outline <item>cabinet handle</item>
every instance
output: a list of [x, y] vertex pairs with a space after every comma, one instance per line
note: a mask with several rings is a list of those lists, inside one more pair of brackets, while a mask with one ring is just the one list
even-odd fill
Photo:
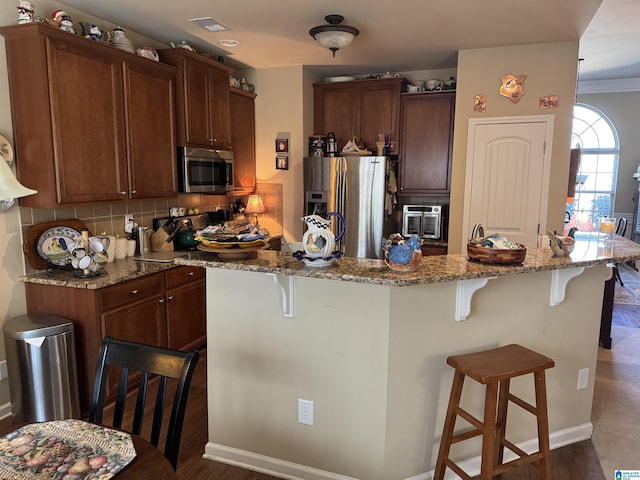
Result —
[[131, 294], [135, 295], [136, 293], [137, 295], [138, 291], [139, 290], [135, 289], [131, 291]]
[[192, 272], [191, 270], [189, 273], [188, 271], [188, 276], [193, 276], [194, 274], [193, 270]]
[[160, 299], [159, 302], [160, 303], [164, 303], [164, 299]]
[[124, 196], [128, 193], [127, 192], [123, 190], [124, 191], [122, 191], [118, 193], [122, 196]]
[[173, 298], [173, 297], [172, 295], [168, 295], [167, 298], [170, 302]]
[[132, 195], [135, 195], [137, 193], [137, 189], [136, 191], [135, 189], [131, 191]]

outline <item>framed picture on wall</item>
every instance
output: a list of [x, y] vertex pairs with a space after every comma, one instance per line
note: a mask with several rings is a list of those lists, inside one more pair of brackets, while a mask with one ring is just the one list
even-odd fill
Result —
[[276, 139], [275, 148], [276, 153], [284, 153], [288, 152], [288, 139]]
[[283, 170], [288, 170], [289, 166], [289, 161], [288, 156], [283, 155], [279, 155], [277, 156], [276, 157], [276, 169]]

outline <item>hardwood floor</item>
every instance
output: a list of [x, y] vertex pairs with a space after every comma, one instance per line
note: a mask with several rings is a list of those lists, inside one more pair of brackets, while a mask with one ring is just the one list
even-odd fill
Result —
[[[193, 378], [184, 423], [177, 473], [181, 480], [280, 480], [280, 478], [201, 458], [207, 441], [206, 355], [206, 350], [203, 350], [200, 361]], [[590, 439], [551, 451], [553, 480], [606, 480]], [[536, 469], [530, 466], [526, 466], [503, 475], [502, 480], [526, 480], [538, 478]], [[0, 420], [0, 436], [13, 430], [10, 419]], [[131, 418], [130, 413], [125, 415], [123, 429], [127, 429]], [[105, 424], [111, 418], [110, 412], [105, 411]], [[142, 436], [148, 439], [148, 433], [143, 429]], [[163, 447], [162, 441], [158, 447]]]

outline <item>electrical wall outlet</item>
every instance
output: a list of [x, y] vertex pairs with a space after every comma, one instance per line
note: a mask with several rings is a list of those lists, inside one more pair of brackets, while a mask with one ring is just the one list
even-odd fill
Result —
[[313, 426], [314, 408], [314, 402], [309, 400], [298, 399], [298, 423]]
[[8, 378], [7, 363], [6, 361], [1, 361], [0, 364], [0, 380], [4, 380], [4, 379]]
[[589, 368], [583, 368], [578, 371], [577, 390], [580, 390], [585, 389], [588, 387], [589, 377]]

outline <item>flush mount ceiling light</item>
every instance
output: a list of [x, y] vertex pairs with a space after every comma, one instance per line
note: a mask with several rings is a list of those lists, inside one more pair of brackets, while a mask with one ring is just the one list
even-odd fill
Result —
[[224, 46], [227, 47], [235, 47], [239, 46], [240, 42], [236, 40], [228, 39], [221, 39], [219, 43]]
[[314, 27], [310, 29], [309, 34], [324, 47], [332, 51], [334, 57], [337, 50], [348, 46], [359, 33], [358, 29], [354, 27], [346, 25], [340, 25], [344, 18], [344, 16], [334, 14], [324, 17], [328, 24]]

